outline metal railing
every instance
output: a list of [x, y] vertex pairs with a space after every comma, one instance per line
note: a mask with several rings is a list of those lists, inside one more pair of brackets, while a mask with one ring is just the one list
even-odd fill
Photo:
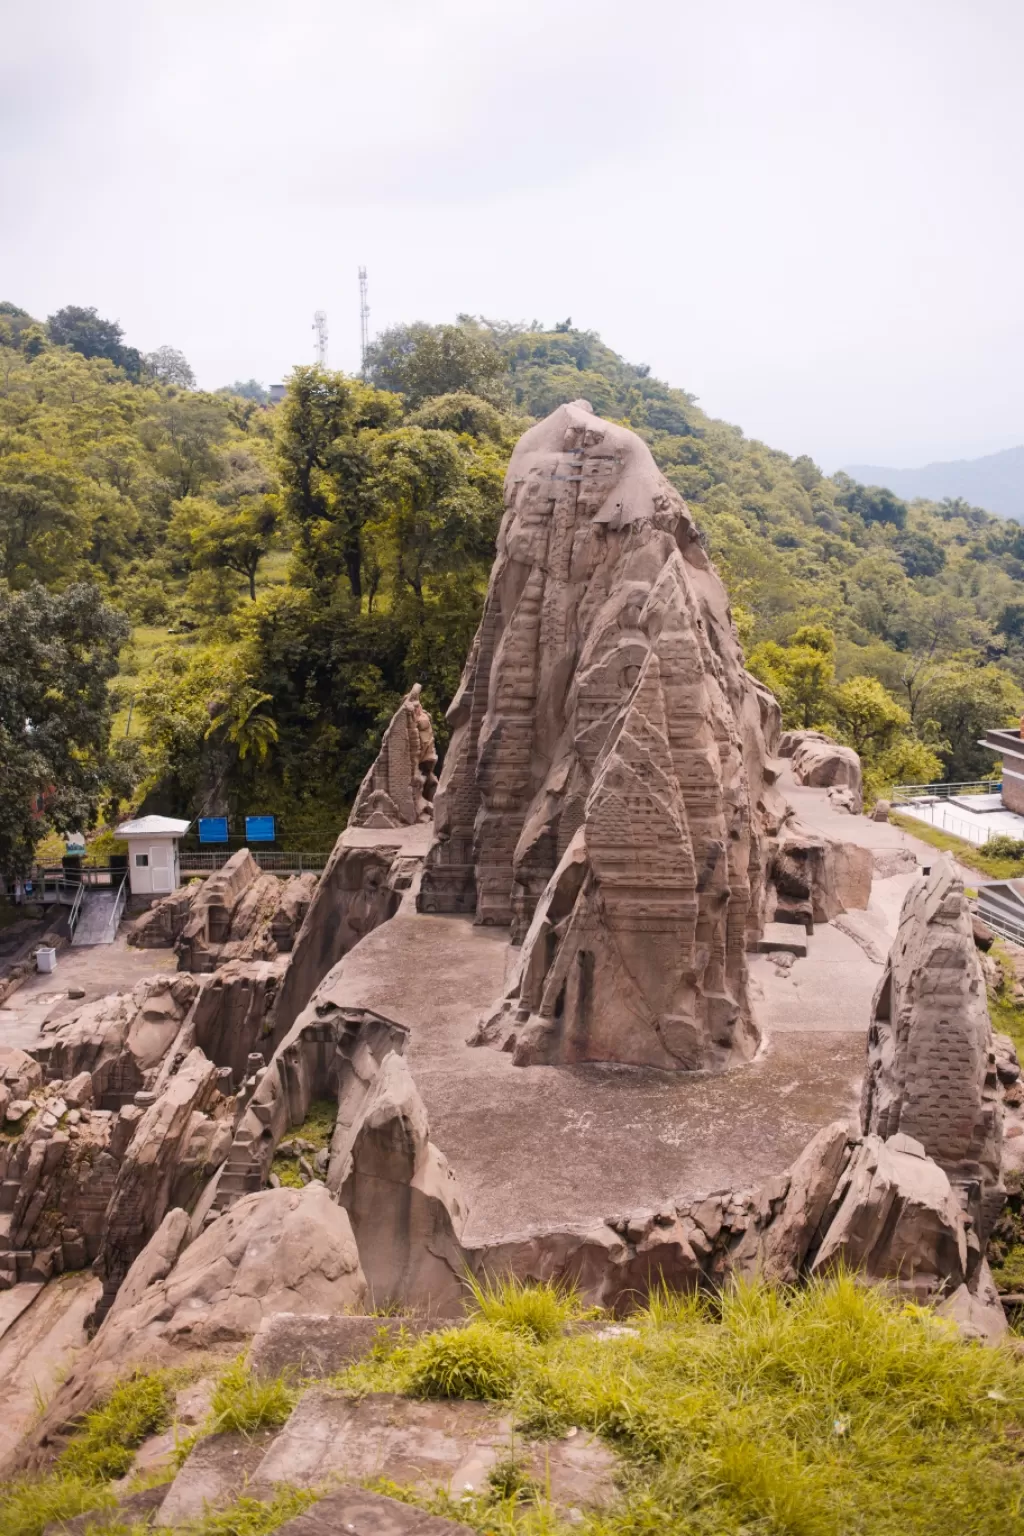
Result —
[[[282, 873], [322, 872], [332, 851], [311, 852], [260, 851], [250, 848], [253, 857], [264, 872]], [[235, 853], [230, 852], [191, 851], [182, 850], [179, 854], [179, 869], [182, 874], [188, 873], [211, 872], [221, 868]]]
[[68, 930], [69, 938], [73, 940], [74, 935], [81, 913], [86, 886], [83, 884], [78, 886], [77, 891], [72, 901], [68, 919]]
[[930, 805], [925, 802], [911, 806], [904, 803], [904, 809], [911, 818], [932, 826], [937, 830], [945, 833], [976, 846], [982, 846], [993, 836], [998, 834], [988, 827], [946, 814], [944, 805]]
[[909, 801], [930, 798], [945, 800], [952, 798], [977, 794], [997, 794], [1001, 792], [1002, 780], [943, 782], [920, 784], [907, 784], [894, 786], [892, 793], [892, 803], [903, 804]]
[[119, 924], [127, 903], [128, 896], [129, 876], [125, 873], [117, 892], [112, 910], [106, 926], [104, 937], [104, 942], [112, 942], [116, 935]]
[[986, 910], [982, 910], [979, 902], [977, 916], [981, 922], [1005, 939], [1024, 947], [1024, 928], [1008, 920], [998, 916], [994, 917]]

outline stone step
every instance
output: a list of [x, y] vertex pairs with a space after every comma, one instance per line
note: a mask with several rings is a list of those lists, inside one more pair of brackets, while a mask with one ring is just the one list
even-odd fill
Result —
[[762, 954], [775, 953], [788, 953], [798, 957], [806, 957], [808, 950], [808, 941], [806, 933], [796, 925], [789, 923], [767, 923], [757, 945], [757, 952]]

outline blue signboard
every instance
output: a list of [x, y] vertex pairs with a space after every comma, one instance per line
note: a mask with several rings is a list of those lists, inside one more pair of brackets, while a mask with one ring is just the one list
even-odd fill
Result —
[[246, 842], [272, 842], [276, 839], [275, 818], [272, 814], [264, 816], [247, 816], [245, 820], [246, 832]]
[[222, 844], [228, 842], [228, 817], [213, 817], [211, 818], [200, 818], [198, 825], [199, 829], [199, 840], [201, 844]]

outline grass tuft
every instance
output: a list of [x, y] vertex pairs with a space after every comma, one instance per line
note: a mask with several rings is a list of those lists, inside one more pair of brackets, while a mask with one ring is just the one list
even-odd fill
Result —
[[559, 1286], [549, 1282], [526, 1284], [510, 1277], [495, 1281], [471, 1278], [468, 1282], [475, 1313], [494, 1327], [508, 1329], [539, 1342], [546, 1342], [563, 1334], [569, 1322], [584, 1315], [584, 1309], [575, 1288]]
[[86, 1416], [82, 1428], [74, 1437], [58, 1461], [58, 1471], [86, 1481], [100, 1482], [124, 1476], [131, 1467], [136, 1449], [147, 1437], [168, 1427], [171, 1419], [172, 1391], [168, 1375], [163, 1372], [137, 1374], [118, 1384], [105, 1402]]
[[210, 1433], [238, 1432], [251, 1434], [261, 1429], [280, 1426], [287, 1421], [295, 1405], [297, 1394], [286, 1382], [282, 1375], [266, 1381], [257, 1378], [247, 1368], [244, 1355], [239, 1355], [219, 1377], [211, 1401]]
[[106, 1401], [88, 1413], [49, 1475], [20, 1477], [5, 1484], [0, 1502], [0, 1536], [38, 1536], [47, 1524], [67, 1520], [85, 1512], [109, 1508], [115, 1501], [108, 1485], [111, 1480], [122, 1477], [130, 1470], [136, 1449], [146, 1437], [168, 1427], [172, 1414], [172, 1380], [167, 1371], [147, 1374], [138, 1373], [117, 1385]]
[[412, 1393], [425, 1397], [500, 1400], [512, 1397], [527, 1364], [527, 1346], [519, 1337], [482, 1320], [461, 1328], [453, 1328], [422, 1338], [412, 1350], [412, 1368], [408, 1386]]

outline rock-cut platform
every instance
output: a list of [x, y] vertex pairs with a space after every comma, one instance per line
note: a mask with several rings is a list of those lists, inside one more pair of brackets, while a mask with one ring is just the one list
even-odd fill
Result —
[[[750, 956], [754, 1008], [765, 1041], [755, 1060], [723, 1073], [681, 1073], [624, 1065], [514, 1066], [509, 1054], [466, 1043], [501, 994], [518, 955], [505, 928], [477, 926], [470, 917], [416, 913], [414, 886], [396, 915], [362, 940], [320, 985], [317, 997], [342, 1006], [371, 1008], [410, 1029], [407, 1059], [429, 1115], [431, 1135], [456, 1172], [470, 1211], [464, 1241], [476, 1245], [509, 1233], [601, 1219], [720, 1189], [750, 1187], [788, 1167], [817, 1129], [838, 1118], [857, 1118], [871, 1000], [912, 874], [876, 879], [869, 910], [850, 915], [846, 931], [833, 925], [817, 927], [807, 956], [783, 971], [766, 956]], [[879, 851], [905, 847], [928, 853], [898, 829], [832, 810], [825, 791], [791, 786], [784, 788], [821, 829]], [[374, 832], [376, 842], [393, 839], [397, 852], [423, 835], [418, 828]]]

